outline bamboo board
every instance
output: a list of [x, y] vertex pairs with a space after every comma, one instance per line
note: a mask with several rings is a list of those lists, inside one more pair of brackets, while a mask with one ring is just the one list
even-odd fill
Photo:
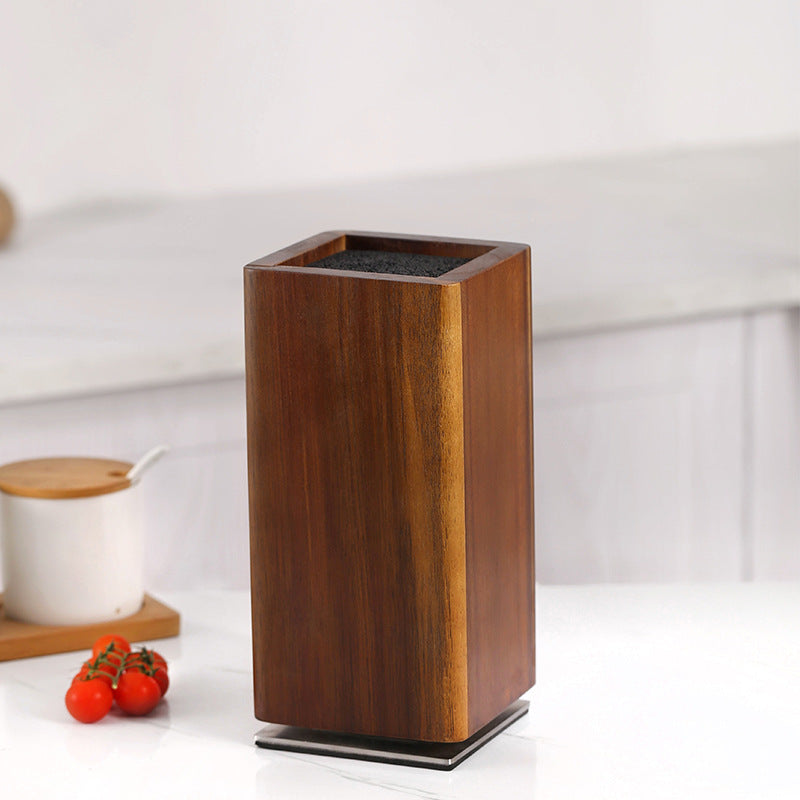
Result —
[[5, 618], [2, 602], [3, 597], [0, 593], [0, 662], [10, 660], [91, 648], [95, 640], [104, 634], [113, 633], [123, 636], [132, 642], [165, 638], [178, 635], [180, 628], [180, 616], [178, 612], [149, 595], [145, 595], [142, 607], [136, 614], [117, 620], [80, 626], [48, 626], [31, 624]]

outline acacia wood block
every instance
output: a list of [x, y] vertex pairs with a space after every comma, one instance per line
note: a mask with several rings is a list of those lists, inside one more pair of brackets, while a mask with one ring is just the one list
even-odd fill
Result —
[[264, 721], [355, 734], [445, 742], [465, 740], [534, 684], [533, 486], [530, 250], [523, 244], [330, 231], [292, 246], [245, 267], [245, 316], [255, 714]]

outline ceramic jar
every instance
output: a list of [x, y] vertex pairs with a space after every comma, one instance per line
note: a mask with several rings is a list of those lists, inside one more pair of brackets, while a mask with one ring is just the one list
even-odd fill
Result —
[[141, 485], [126, 478], [131, 463], [95, 458], [50, 458], [13, 463], [0, 467], [0, 531], [2, 535], [3, 609], [6, 616], [24, 622], [42, 625], [78, 625], [109, 621], [135, 614], [142, 606], [144, 533], [140, 499]]

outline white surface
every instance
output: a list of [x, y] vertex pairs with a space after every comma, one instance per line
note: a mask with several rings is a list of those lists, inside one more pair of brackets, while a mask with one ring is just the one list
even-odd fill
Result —
[[0, 7], [0, 106], [9, 122], [0, 127], [0, 176], [31, 210], [104, 194], [264, 189], [523, 160], [796, 135], [800, 130], [797, 106], [800, 69], [798, 5], [792, 0], [701, 0], [689, 4], [657, 0], [565, 0], [557, 4], [543, 0], [407, 0], [403, 3], [229, 0], [225, 2], [90, 0], [54, 4], [45, 0], [5, 0]]
[[150, 718], [129, 719], [113, 714], [95, 725], [81, 726], [66, 715], [62, 697], [83, 656], [77, 653], [0, 663], [0, 768], [4, 790], [17, 799], [77, 795], [83, 798], [120, 797], [262, 798], [367, 800], [400, 797], [461, 800], [495, 798], [646, 800], [670, 799], [794, 800], [800, 793], [800, 768], [796, 751], [800, 733], [800, 583], [726, 586], [539, 587], [537, 598], [537, 676], [529, 714], [451, 773], [257, 750], [251, 737], [263, 725], [253, 717], [248, 595], [244, 593], [188, 593], [163, 596], [183, 614], [183, 635], [154, 643], [170, 663], [171, 686], [165, 702]]
[[744, 472], [743, 324], [741, 318], [734, 317], [539, 341], [534, 349], [534, 421], [537, 579], [549, 583], [636, 581], [735, 580], [743, 578], [742, 515], [741, 498], [745, 489]]
[[17, 496], [0, 491], [0, 532], [3, 574], [4, 604], [10, 615], [22, 621], [45, 625], [74, 625], [95, 623], [131, 615], [141, 608], [144, 592], [144, 565], [145, 533], [140, 484], [133, 484], [129, 488], [96, 496], [58, 499]]
[[498, 171], [277, 194], [133, 204], [109, 203], [33, 219], [0, 257], [0, 403], [243, 374], [242, 267], [248, 261], [326, 228], [386, 230], [530, 242], [533, 246], [534, 334], [539, 337], [712, 314], [734, 314], [751, 309], [800, 306], [800, 188], [800, 150], [795, 142], [771, 146], [517, 168]]
[[752, 395], [751, 459], [752, 505], [749, 509], [747, 541], [752, 549], [752, 578], [784, 579], [800, 577], [800, 308], [788, 313], [755, 314], [750, 321], [752, 333], [751, 374], [749, 379]]

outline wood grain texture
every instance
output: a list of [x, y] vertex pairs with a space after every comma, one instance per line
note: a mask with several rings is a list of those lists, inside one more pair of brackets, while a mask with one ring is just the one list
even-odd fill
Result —
[[2, 594], [0, 594], [0, 661], [44, 655], [90, 648], [97, 638], [108, 633], [116, 633], [134, 642], [164, 638], [178, 635], [180, 628], [180, 616], [176, 611], [149, 595], [145, 595], [141, 609], [135, 614], [128, 617], [107, 622], [76, 626], [52, 626], [36, 625], [5, 618], [2, 612]]
[[[476, 303], [466, 317], [462, 305], [462, 280], [507, 259], [522, 246], [498, 256], [496, 244], [334, 232], [310, 239], [249, 266], [244, 273], [255, 700], [256, 717], [273, 722], [351, 733], [432, 741], [462, 741], [506, 707], [508, 692], [524, 693], [519, 676], [531, 677], [532, 652], [520, 664], [510, 664], [520, 650], [532, 645], [530, 575], [522, 597], [498, 607], [500, 614], [512, 606], [529, 612], [524, 625], [500, 623], [503, 635], [486, 636], [492, 611], [479, 612], [475, 627], [481, 648], [501, 646], [510, 654], [496, 661], [480, 656], [484, 668], [506, 670], [484, 685], [470, 684], [469, 594], [480, 604], [479, 589], [468, 588], [469, 575], [481, 575], [480, 565], [468, 566], [468, 481], [465, 475], [465, 437], [483, 424], [482, 414], [506, 411], [495, 402], [483, 409], [473, 403], [473, 422], [465, 427], [465, 363], [463, 323], [472, 324], [478, 337], [487, 330]], [[473, 260], [438, 279], [296, 267], [344, 247], [363, 244], [364, 249], [398, 246], [426, 248], [414, 252], [473, 255]], [[514, 542], [498, 541], [513, 565], [513, 592], [520, 588], [519, 572], [531, 573], [529, 494], [521, 489], [532, 473], [523, 463], [523, 476], [497, 498], [523, 504], [520, 512], [499, 512], [500, 519], [522, 525]], [[491, 554], [493, 527], [485, 528], [493, 488], [475, 492], [486, 508], [477, 515], [473, 558], [497, 558]], [[531, 384], [528, 339], [514, 364], [526, 372], [514, 385]], [[531, 453], [529, 443], [508, 448], [515, 461], [502, 475], [520, 465], [519, 453]], [[502, 582], [488, 597], [493, 604], [505, 581], [501, 566], [484, 579]], [[514, 418], [530, 411], [530, 392], [517, 396], [524, 407]], [[495, 426], [495, 433], [519, 432], [516, 424]], [[487, 374], [473, 372], [472, 395]], [[500, 641], [523, 629], [523, 642]], [[529, 314], [529, 302], [521, 296], [522, 310], [513, 319]], [[530, 424], [520, 432], [530, 438]]]
[[20, 496], [53, 499], [86, 497], [115, 492], [129, 487], [131, 483], [125, 476], [133, 465], [129, 462], [95, 458], [63, 457], [59, 458], [46, 458], [14, 462], [0, 467], [0, 489], [6, 493]]
[[491, 269], [473, 276], [462, 284], [464, 377], [467, 591], [468, 688], [470, 729], [478, 729], [534, 684], [534, 597], [533, 428], [530, 255], [528, 248]]

